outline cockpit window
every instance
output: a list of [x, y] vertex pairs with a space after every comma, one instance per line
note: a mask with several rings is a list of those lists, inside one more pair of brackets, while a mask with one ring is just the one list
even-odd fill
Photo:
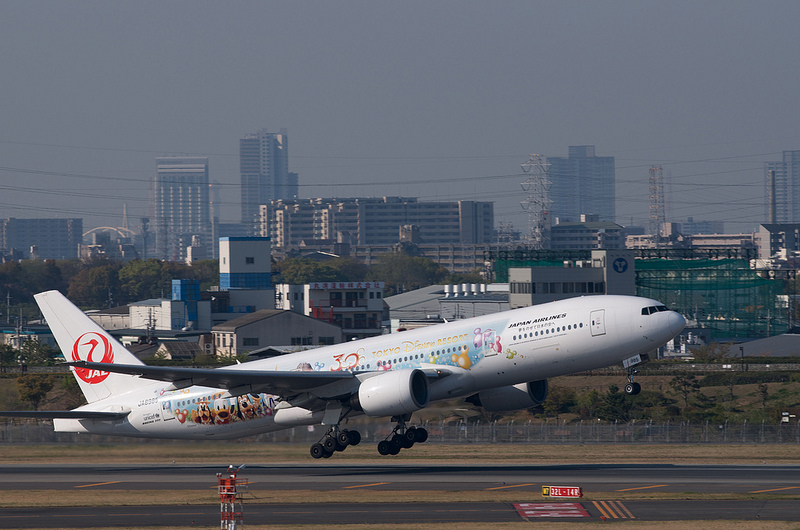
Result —
[[662, 312], [669, 311], [667, 307], [663, 305], [658, 305], [660, 306], [651, 306], [642, 308], [641, 314], [644, 315], [648, 315], [653, 314], [658, 312]]

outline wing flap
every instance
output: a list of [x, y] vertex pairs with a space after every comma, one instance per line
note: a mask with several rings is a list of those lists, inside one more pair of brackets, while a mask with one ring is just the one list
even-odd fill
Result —
[[291, 395], [333, 383], [354, 379], [355, 375], [350, 372], [281, 371], [265, 371], [210, 369], [199, 368], [112, 364], [77, 361], [66, 363], [71, 366], [94, 370], [135, 375], [148, 379], [173, 383], [180, 388], [193, 385], [229, 389], [248, 386], [259, 389], [259, 391], [281, 395]]
[[125, 419], [130, 411], [120, 412], [84, 411], [78, 410], [72, 410], [70, 411], [0, 411], [0, 416], [7, 417], [29, 418], [42, 419], [80, 419], [103, 420], [111, 421]]

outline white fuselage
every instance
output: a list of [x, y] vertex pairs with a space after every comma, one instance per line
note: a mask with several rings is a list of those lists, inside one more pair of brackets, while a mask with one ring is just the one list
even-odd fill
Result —
[[[673, 311], [647, 312], [646, 308], [661, 305], [654, 300], [623, 296], [590, 296], [576, 298], [352, 342], [339, 344], [223, 368], [229, 370], [285, 371], [351, 371], [357, 375], [349, 388], [342, 384], [314, 390], [315, 397], [330, 398], [355, 389], [361, 380], [389, 370], [421, 369], [428, 371], [440, 370], [450, 374], [430, 381], [430, 401], [465, 396], [484, 390], [549, 378], [611, 365], [636, 355], [652, 351], [676, 336], [684, 326], [685, 320]], [[232, 438], [278, 430], [294, 426], [320, 423], [324, 413], [278, 401], [277, 396], [237, 392], [235, 396], [226, 390], [195, 386], [173, 391], [168, 382], [154, 382], [148, 386], [82, 407], [93, 410], [130, 410], [128, 418], [116, 421], [54, 419], [56, 431], [85, 432], [159, 438]]]

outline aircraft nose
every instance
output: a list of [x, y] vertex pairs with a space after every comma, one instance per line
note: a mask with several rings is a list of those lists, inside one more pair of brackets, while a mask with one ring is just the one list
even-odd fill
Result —
[[684, 328], [686, 324], [686, 320], [682, 315], [672, 310], [669, 315], [669, 325], [670, 329], [674, 335], [679, 334]]

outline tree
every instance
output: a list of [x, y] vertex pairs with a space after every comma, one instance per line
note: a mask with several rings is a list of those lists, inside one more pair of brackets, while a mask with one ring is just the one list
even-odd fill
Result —
[[80, 271], [71, 279], [67, 295], [76, 305], [89, 308], [99, 308], [108, 306], [109, 294], [120, 293], [118, 272], [121, 268], [121, 264], [105, 260], [97, 260]]
[[762, 404], [762, 408], [766, 408], [766, 402], [768, 398], [768, 386], [766, 383], [762, 383], [758, 385], [758, 391], [761, 398]]
[[17, 377], [17, 389], [21, 400], [29, 402], [32, 406], [34, 410], [38, 410], [39, 405], [49, 391], [53, 388], [54, 384], [51, 376], [47, 375], [33, 374], [28, 374]]
[[559, 417], [559, 413], [567, 412], [570, 406], [574, 405], [575, 399], [575, 392], [573, 389], [557, 386], [550, 386], [547, 397], [542, 404], [543, 410], [546, 416], [554, 416], [557, 422]]
[[344, 281], [345, 279], [341, 272], [334, 267], [326, 263], [319, 262], [306, 258], [290, 258], [279, 263], [277, 273], [284, 283], [295, 285], [301, 285], [316, 281]]
[[329, 262], [330, 266], [338, 270], [340, 274], [345, 281], [350, 281], [357, 282], [364, 281], [367, 277], [369, 273], [369, 267], [366, 265], [352, 258], [338, 258]]
[[432, 260], [424, 257], [413, 257], [401, 252], [395, 253], [384, 253], [379, 256], [377, 262], [371, 269], [371, 276], [378, 281], [384, 281], [386, 285], [385, 297], [402, 292], [408, 291], [443, 282], [448, 273], [447, 269], [440, 266]]
[[579, 398], [578, 398], [579, 412], [582, 418], [587, 419], [595, 418], [598, 410], [602, 404], [602, 399], [599, 392], [593, 389], [588, 392], [581, 394]]
[[623, 393], [619, 392], [619, 387], [615, 384], [611, 384], [608, 391], [604, 397], [602, 403], [599, 408], [597, 414], [599, 419], [610, 421], [621, 421], [626, 422], [630, 420], [630, 412], [632, 404], [631, 398]]
[[166, 296], [171, 292], [171, 280], [186, 277], [188, 272], [184, 264], [171, 264], [171, 262], [164, 262], [154, 259], [146, 260], [132, 260], [121, 267], [118, 274], [119, 278], [120, 296], [118, 302], [123, 303]]
[[190, 268], [191, 279], [195, 279], [199, 281], [201, 290], [208, 290], [213, 285], [219, 285], [219, 260], [201, 260], [193, 263]]
[[40, 342], [38, 339], [32, 339], [26, 341], [21, 349], [20, 353], [25, 360], [27, 364], [34, 365], [48, 365], [52, 364], [55, 356], [55, 350], [45, 343]]
[[711, 344], [700, 346], [692, 349], [691, 352], [696, 362], [703, 363], [712, 363], [721, 362], [730, 356], [730, 354], [732, 343], [727, 343], [723, 344], [719, 343], [711, 343]]
[[686, 409], [689, 405], [689, 398], [691, 394], [699, 390], [700, 386], [694, 375], [678, 375], [672, 379], [669, 383], [673, 390], [681, 396], [684, 401]]

